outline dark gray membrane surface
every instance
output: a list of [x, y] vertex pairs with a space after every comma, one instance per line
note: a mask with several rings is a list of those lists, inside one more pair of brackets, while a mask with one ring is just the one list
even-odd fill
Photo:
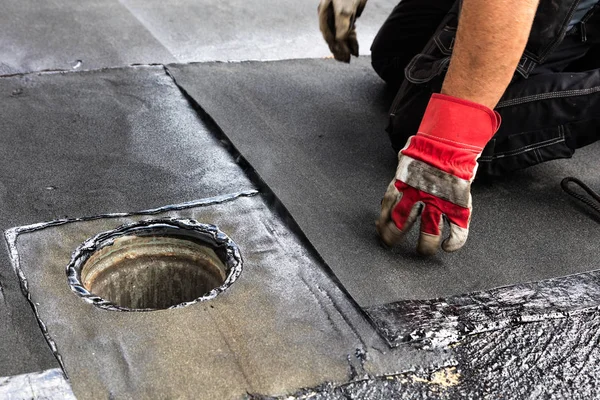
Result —
[[[0, 223], [0, 229], [68, 216], [94, 215], [117, 210], [132, 211], [254, 188], [223, 146], [204, 125], [162, 67], [138, 67], [119, 70], [58, 74], [33, 74], [0, 79]], [[29, 306], [22, 295], [4, 246], [0, 255], [0, 377], [50, 369], [57, 365], [42, 336]]]
[[329, 60], [300, 60], [266, 63], [258, 63], [169, 65], [168, 69], [178, 83], [215, 121], [288, 209], [308, 238], [360, 306], [376, 306], [400, 300], [426, 299], [442, 297], [593, 270], [600, 266], [597, 255], [600, 238], [599, 222], [562, 192], [559, 185], [563, 176], [576, 175], [593, 187], [600, 188], [599, 162], [596, 156], [600, 143], [581, 149], [573, 159], [547, 163], [489, 183], [476, 183], [473, 189], [474, 212], [470, 240], [461, 252], [424, 259], [416, 256], [413, 249], [416, 242], [415, 231], [402, 248], [392, 252], [379, 246], [374, 230], [374, 222], [378, 215], [380, 199], [394, 173], [396, 160], [383, 129], [386, 122], [386, 104], [384, 87], [370, 67], [368, 57], [348, 66]]

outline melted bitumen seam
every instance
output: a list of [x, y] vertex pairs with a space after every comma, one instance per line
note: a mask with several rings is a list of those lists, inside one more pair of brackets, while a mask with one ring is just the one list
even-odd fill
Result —
[[469, 336], [451, 347], [456, 358], [447, 364], [390, 375], [375, 376], [344, 383], [326, 383], [313, 388], [304, 389], [292, 394], [278, 397], [250, 395], [249, 399], [264, 400], [269, 399], [302, 400], [335, 400], [432, 399], [480, 399], [484, 398], [529, 399], [591, 399], [600, 397], [600, 312], [596, 308], [573, 316], [519, 325], [511, 328]]
[[[71, 68], [42, 69], [38, 70], [26, 71], [4, 74], [0, 74], [0, 79], [4, 78], [21, 77], [30, 75], [63, 74], [71, 73], [92, 72], [115, 70], [140, 67], [161, 67], [167, 70], [167, 66], [163, 63], [134, 63], [126, 65], [120, 65], [97, 68], [81, 69], [83, 62], [82, 60], [77, 60], [77, 64]], [[216, 64], [235, 64], [251, 62], [267, 62], [288, 61], [284, 59], [252, 59], [248, 60], [238, 60], [216, 61], [206, 61], [194, 62], [174, 63], [168, 65], [171, 65]], [[168, 75], [174, 80], [172, 76], [169, 73]]]
[[20, 262], [17, 245], [17, 239], [20, 234], [27, 233], [70, 223], [88, 221], [111, 218], [122, 218], [136, 216], [155, 215], [161, 213], [172, 211], [182, 210], [195, 207], [215, 205], [231, 201], [241, 197], [251, 197], [259, 194], [258, 190], [249, 190], [198, 200], [136, 212], [110, 213], [86, 217], [60, 219], [18, 227], [11, 228], [5, 231], [4, 235], [9, 249], [9, 256], [14, 270], [18, 277], [23, 295], [25, 296], [33, 311], [41, 331], [53, 354], [57, 360], [66, 379], [68, 378], [62, 357], [58, 351], [56, 344], [49, 334], [47, 327], [40, 317], [37, 307], [31, 296], [27, 280], [20, 266]]
[[[5, 74], [0, 74], [0, 79], [4, 78], [21, 77], [30, 75], [63, 74], [71, 73], [90, 72], [104, 71], [113, 70], [117, 70], [126, 68], [145, 67], [164, 67], [164, 64], [160, 63], [135, 63], [129, 65], [108, 67], [85, 69], [80, 69], [81, 64], [79, 64], [69, 69], [44, 69], [32, 71], [28, 71]], [[81, 59], [76, 61], [81, 63]]]
[[466, 336], [504, 329], [526, 323], [538, 322], [550, 319], [561, 319], [578, 314], [600, 306], [600, 270], [590, 272], [478, 292], [441, 299], [402, 301], [380, 306], [368, 307], [366, 311], [374, 325], [386, 339], [390, 346], [395, 347], [407, 342], [420, 342], [425, 346], [446, 345], [460, 340]]
[[248, 394], [248, 400], [337, 400], [360, 399], [364, 400], [373, 399], [404, 399], [437, 398], [441, 399], [452, 398], [449, 393], [459, 384], [460, 378], [456, 365], [449, 363], [426, 369], [421, 368], [404, 371], [399, 373], [372, 377], [367, 376], [361, 379], [354, 379], [345, 383], [327, 382], [313, 388], [304, 388], [294, 393], [280, 396], [268, 396], [257, 394]]
[[[300, 278], [317, 303], [324, 309], [326, 308], [324, 301], [328, 301], [333, 308], [351, 330], [355, 337], [360, 343], [360, 347], [356, 348], [354, 354], [348, 354], [347, 359], [349, 370], [349, 380], [351, 381], [368, 375], [365, 369], [365, 363], [368, 357], [367, 348], [370, 348], [365, 342], [360, 334], [356, 329], [353, 323], [327, 291], [322, 289], [317, 283], [311, 285], [304, 277], [300, 276]], [[331, 315], [327, 312], [327, 317], [331, 325], [339, 332], [339, 330], [333, 320]]]

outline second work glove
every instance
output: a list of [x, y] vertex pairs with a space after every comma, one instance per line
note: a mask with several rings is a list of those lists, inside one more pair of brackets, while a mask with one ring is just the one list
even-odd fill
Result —
[[437, 252], [441, 241], [444, 216], [450, 227], [449, 237], [443, 242], [442, 247], [445, 251], [454, 251], [460, 249], [467, 240], [472, 208], [470, 188], [477, 169], [477, 161], [485, 146], [499, 128], [500, 116], [489, 108], [473, 102], [441, 94], [433, 94], [425, 112], [417, 134], [409, 138], [405, 148], [399, 152], [399, 162], [395, 178], [389, 185], [382, 202], [382, 208], [380, 217], [376, 224], [378, 233], [384, 243], [391, 247], [398, 244], [417, 219], [421, 216], [420, 233], [417, 251], [425, 255], [431, 255]]
[[336, 60], [346, 62], [350, 62], [351, 55], [358, 56], [358, 43], [355, 28], [355, 21], [361, 14], [366, 4], [367, 0], [321, 0], [318, 9], [320, 30]]

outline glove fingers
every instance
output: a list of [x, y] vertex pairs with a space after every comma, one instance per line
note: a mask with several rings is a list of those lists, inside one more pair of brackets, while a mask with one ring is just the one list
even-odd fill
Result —
[[355, 12], [354, 8], [345, 1], [333, 0], [321, 0], [318, 9], [320, 30], [333, 55], [336, 60], [349, 63], [352, 55], [358, 56], [358, 44], [354, 27]]
[[[351, 49], [349, 48], [349, 44], [345, 41], [340, 41], [335, 38], [335, 28], [333, 23], [325, 22], [321, 18], [320, 22], [320, 26], [323, 37], [328, 45], [331, 52], [336, 60], [348, 63], [350, 62], [351, 54]], [[330, 5], [329, 10], [332, 19], [332, 9]], [[330, 17], [326, 15], [326, 20]]]
[[330, 49], [336, 60], [344, 62], [349, 64], [351, 57], [351, 51], [348, 46], [347, 42], [336, 41], [333, 46], [330, 44]]
[[393, 247], [399, 244], [402, 240], [404, 236], [404, 232], [398, 229], [392, 220], [389, 220], [386, 222], [377, 221], [376, 225], [376, 229], [379, 236], [381, 240], [385, 245], [389, 247]]
[[392, 211], [391, 216], [392, 220], [400, 230], [404, 232], [408, 232], [417, 219], [420, 214], [423, 207], [423, 204], [419, 202], [411, 202], [407, 197], [404, 201], [400, 201]]
[[452, 252], [458, 250], [463, 247], [468, 237], [469, 229], [461, 227], [451, 222], [450, 223], [450, 236], [442, 243], [442, 247], [444, 251], [448, 252]]
[[386, 245], [391, 247], [396, 245], [401, 241], [404, 234], [409, 230], [416, 220], [420, 212], [421, 208], [420, 204], [407, 201], [402, 201], [403, 197], [403, 193], [398, 190], [395, 185], [395, 181], [391, 181], [382, 201], [382, 209], [380, 217], [376, 224], [376, 228], [379, 235], [382, 240]]
[[424, 209], [421, 216], [421, 232], [418, 240], [417, 251], [419, 254], [428, 256], [436, 254], [440, 246], [442, 229], [443, 227], [443, 219], [441, 210], [431, 205], [425, 205]]
[[335, 14], [335, 36], [338, 41], [345, 41], [353, 27], [355, 18], [356, 10], [356, 6], [353, 4], [346, 1], [334, 0], [332, 1], [334, 16]]
[[398, 191], [394, 185], [394, 180], [388, 186], [381, 204], [381, 212], [380, 217], [376, 222], [376, 229], [378, 234], [384, 243], [388, 246], [392, 246], [401, 239], [402, 233], [394, 224], [391, 218], [391, 213], [393, 209], [400, 201], [402, 197], [402, 193]]
[[335, 20], [333, 6], [331, 0], [322, 0], [318, 7], [319, 27], [325, 40], [331, 49], [331, 47], [335, 42]]
[[357, 57], [359, 56], [359, 45], [357, 39], [356, 33], [354, 29], [353, 28], [351, 32], [350, 33], [346, 42], [349, 49], [349, 53]]
[[386, 221], [391, 219], [391, 212], [395, 206], [401, 199], [403, 194], [398, 190], [394, 184], [394, 180], [388, 186], [385, 194], [381, 204], [382, 211], [381, 214], [381, 218], [384, 218]]
[[392, 219], [388, 220], [385, 224], [377, 224], [377, 231], [380, 237], [385, 244], [390, 247], [398, 245], [403, 239], [405, 234], [412, 228], [420, 213], [422, 208], [420, 203], [415, 203], [405, 217], [402, 217], [402, 224], [399, 225], [396, 221], [398, 218], [395, 209], [392, 215]]

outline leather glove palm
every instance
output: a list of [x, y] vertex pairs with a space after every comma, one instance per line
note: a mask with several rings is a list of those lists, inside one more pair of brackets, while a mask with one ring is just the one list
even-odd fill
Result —
[[441, 247], [446, 251], [454, 251], [460, 249], [467, 240], [472, 208], [470, 187], [476, 173], [478, 159], [485, 145], [492, 137], [500, 125], [500, 116], [489, 108], [479, 104], [445, 95], [433, 94], [430, 100], [417, 134], [410, 137], [404, 149], [399, 152], [399, 162], [395, 178], [389, 185], [382, 202], [381, 216], [376, 224], [378, 233], [384, 243], [390, 246], [398, 244], [420, 215], [421, 219], [420, 234], [417, 249], [419, 253], [426, 255], [435, 254], [440, 245], [444, 216], [450, 225], [450, 234]]
[[336, 60], [349, 63], [351, 55], [358, 56], [358, 45], [355, 28], [355, 21], [361, 14], [366, 4], [367, 0], [321, 0], [318, 9], [320, 30]]

